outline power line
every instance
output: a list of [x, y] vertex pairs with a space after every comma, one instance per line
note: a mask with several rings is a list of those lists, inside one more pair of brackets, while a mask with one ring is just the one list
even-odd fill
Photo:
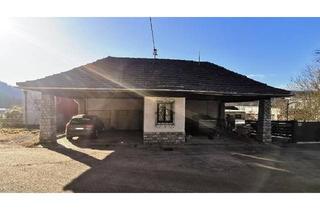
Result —
[[155, 47], [154, 35], [152, 21], [151, 16], [149, 19], [150, 21], [150, 25], [152, 37], [153, 49], [153, 55], [155, 59], [157, 55], [158, 55], [157, 50]]

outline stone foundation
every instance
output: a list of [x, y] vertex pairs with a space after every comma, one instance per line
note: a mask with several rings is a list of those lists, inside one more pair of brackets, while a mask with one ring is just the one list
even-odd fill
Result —
[[259, 101], [259, 109], [257, 127], [257, 139], [262, 142], [270, 142], [272, 141], [271, 126], [271, 100], [269, 99], [264, 99]]
[[183, 132], [145, 132], [144, 135], [144, 144], [180, 144], [185, 142], [185, 133]]
[[40, 143], [55, 143], [56, 141], [56, 110], [55, 97], [50, 95], [42, 94], [41, 99], [41, 105], [40, 126]]

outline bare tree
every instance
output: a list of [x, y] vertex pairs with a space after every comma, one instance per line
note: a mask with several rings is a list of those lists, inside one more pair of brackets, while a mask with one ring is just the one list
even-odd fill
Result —
[[320, 50], [316, 50], [315, 52], [316, 58], [316, 62], [320, 63]]
[[292, 80], [292, 84], [290, 85], [290, 89], [297, 90], [296, 94], [294, 98], [295, 102], [290, 108], [292, 111], [291, 113], [296, 120], [320, 120], [320, 55], [320, 51], [316, 51], [316, 55], [318, 55], [317, 59], [314, 65], [310, 65], [306, 67], [306, 68], [302, 73]]
[[[280, 112], [278, 116], [277, 115], [278, 120], [285, 120], [287, 119], [287, 110], [288, 106], [287, 108], [288, 101], [286, 99], [282, 98], [274, 98], [272, 101], [272, 107], [277, 108], [281, 109], [280, 110]], [[290, 112], [289, 114], [288, 112], [289, 116], [289, 120], [293, 120], [293, 117]]]

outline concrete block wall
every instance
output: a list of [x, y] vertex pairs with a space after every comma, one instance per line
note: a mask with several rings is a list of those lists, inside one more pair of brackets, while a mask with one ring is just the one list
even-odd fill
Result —
[[266, 142], [267, 143], [272, 141], [271, 126], [271, 100], [269, 99], [261, 99], [263, 100], [259, 100], [259, 110], [258, 114], [257, 131], [257, 139], [262, 142]]
[[185, 133], [183, 132], [144, 132], [144, 143], [147, 144], [180, 144], [185, 142]]
[[52, 143], [56, 142], [56, 107], [55, 96], [44, 94], [42, 92], [41, 99], [41, 104], [40, 125], [40, 143]]
[[24, 124], [28, 126], [35, 126], [39, 125], [40, 116], [41, 110], [40, 112], [41, 106], [41, 92], [26, 90], [22, 92], [24, 92], [23, 109], [23, 114]]

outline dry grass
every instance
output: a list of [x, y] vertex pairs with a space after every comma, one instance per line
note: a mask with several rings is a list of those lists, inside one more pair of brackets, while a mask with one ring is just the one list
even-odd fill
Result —
[[14, 128], [0, 128], [0, 144], [6, 144], [23, 146], [28, 147], [32, 146], [38, 143], [39, 130], [37, 129]]

